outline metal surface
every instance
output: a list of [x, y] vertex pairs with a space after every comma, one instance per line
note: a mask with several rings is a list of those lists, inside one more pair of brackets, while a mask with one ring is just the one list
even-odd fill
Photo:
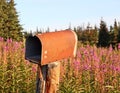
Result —
[[46, 33], [35, 35], [37, 36], [32, 37], [28, 37], [28, 39], [26, 41], [26, 59], [27, 59], [35, 63], [41, 63], [39, 64], [43, 65], [53, 62], [60, 60], [65, 58], [74, 57], [76, 53], [77, 43], [77, 37], [75, 33], [76, 32], [74, 32], [70, 30], [62, 30], [64, 31], [52, 32]]

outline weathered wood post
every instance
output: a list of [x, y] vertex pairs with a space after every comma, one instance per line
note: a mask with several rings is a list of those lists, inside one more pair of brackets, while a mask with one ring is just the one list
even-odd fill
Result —
[[56, 93], [58, 89], [59, 82], [60, 70], [60, 62], [58, 61], [56, 62], [54, 62], [47, 65], [43, 66], [38, 65], [37, 79], [36, 86], [36, 93]]
[[36, 93], [46, 93], [46, 88], [47, 74], [47, 65], [42, 66], [38, 65], [37, 76], [36, 80], [37, 78], [36, 83]]
[[31, 62], [36, 63], [38, 66], [36, 89], [36, 93], [56, 93], [56, 92], [58, 88], [59, 83], [60, 67], [60, 60], [68, 58], [75, 57], [77, 48], [77, 36], [74, 31], [68, 30], [62, 30], [64, 31], [52, 32], [40, 34], [33, 36], [29, 36], [26, 40], [26, 47], [25, 58]]
[[48, 72], [47, 77], [48, 75], [47, 80], [47, 92], [45, 93], [56, 93], [58, 91], [59, 85], [60, 69], [60, 63], [61, 62], [58, 61], [48, 64]]

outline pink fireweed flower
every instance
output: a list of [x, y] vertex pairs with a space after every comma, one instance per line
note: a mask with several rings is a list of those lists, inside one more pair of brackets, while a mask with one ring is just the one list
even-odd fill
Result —
[[83, 70], [90, 70], [91, 68], [91, 66], [87, 64], [86, 64], [84, 65], [83, 66]]
[[74, 60], [74, 65], [76, 69], [79, 69], [80, 67], [80, 62], [76, 60]]
[[116, 66], [112, 66], [112, 70], [115, 72], [116, 72], [120, 73], [120, 67]]
[[89, 53], [90, 53], [91, 56], [94, 56], [94, 50], [92, 48]]
[[9, 51], [9, 46], [6, 46], [3, 48], [5, 51]]
[[112, 45], [110, 45], [109, 50], [110, 51], [112, 51], [113, 50]]
[[120, 66], [116, 66], [115, 69], [119, 74], [120, 72]]
[[80, 51], [77, 51], [77, 57], [80, 58], [81, 58], [81, 54]]
[[27, 64], [25, 65], [30, 65], [30, 63], [27, 59], [25, 63]]
[[84, 50], [84, 55], [85, 55], [89, 54], [88, 50]]
[[19, 49], [20, 45], [18, 42], [14, 42], [13, 50], [18, 50]]
[[11, 39], [7, 39], [7, 43], [12, 43], [12, 39], [10, 38]]
[[100, 61], [99, 57], [96, 56], [98, 55], [94, 55], [93, 58], [95, 62], [99, 62]]
[[120, 49], [120, 42], [118, 45], [118, 49]]
[[22, 48], [22, 52], [25, 53], [25, 48]]
[[107, 65], [104, 63], [100, 65], [100, 70], [105, 73], [107, 72]]
[[37, 70], [35, 66], [32, 66], [32, 70], [35, 74], [37, 71]]
[[0, 39], [0, 41], [3, 41], [4, 40], [1, 36]]

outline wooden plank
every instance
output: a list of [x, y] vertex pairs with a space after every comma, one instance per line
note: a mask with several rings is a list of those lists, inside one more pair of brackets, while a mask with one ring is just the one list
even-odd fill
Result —
[[47, 72], [47, 65], [42, 66], [38, 65], [37, 79], [36, 82], [37, 80], [36, 85], [36, 93], [46, 93], [46, 86]]

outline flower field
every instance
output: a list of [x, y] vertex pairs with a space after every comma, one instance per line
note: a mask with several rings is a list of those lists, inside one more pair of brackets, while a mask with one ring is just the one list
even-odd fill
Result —
[[[113, 50], [112, 47], [106, 48], [98, 48], [95, 46], [88, 46], [90, 45], [83, 46], [82, 44], [78, 44], [77, 56], [73, 59], [67, 59], [62, 61], [61, 64], [61, 68], [60, 83], [59, 92], [62, 93], [120, 93], [120, 46], [118, 46], [118, 48]], [[25, 51], [23, 42], [16, 42], [9, 39], [6, 41], [3, 40], [3, 38], [0, 38], [0, 93], [35, 93], [36, 81], [36, 65], [28, 62], [24, 58]]]
[[36, 70], [35, 66], [24, 59], [24, 53], [25, 51], [24, 46], [22, 42], [15, 42], [10, 39], [9, 38], [6, 42], [2, 40], [4, 39], [2, 38], [0, 38], [0, 93], [35, 93], [35, 85], [36, 81], [35, 83], [36, 76], [35, 78], [36, 74]]
[[61, 64], [62, 66], [61, 76], [62, 75], [60, 86], [60, 93], [120, 93], [120, 49], [120, 45], [118, 45], [118, 48], [114, 50], [113, 51], [112, 47], [106, 48], [97, 48], [96, 46], [92, 46], [86, 45], [87, 46], [79, 45], [76, 58], [75, 59], [65, 60], [63, 61], [66, 61]]

